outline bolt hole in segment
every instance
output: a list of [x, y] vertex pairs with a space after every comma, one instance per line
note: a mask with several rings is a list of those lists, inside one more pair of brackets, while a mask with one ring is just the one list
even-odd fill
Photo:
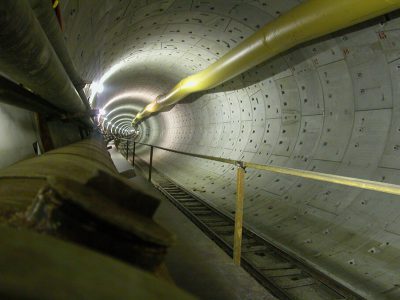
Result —
[[[192, 101], [175, 107], [173, 113], [165, 112], [150, 120], [168, 119], [170, 124], [174, 124], [173, 134], [167, 135], [164, 131], [158, 141], [168, 140], [169, 146], [179, 149], [200, 150], [204, 153], [214, 151], [213, 155], [232, 158], [252, 162], [252, 160], [268, 164], [284, 165], [296, 168], [310, 169], [324, 173], [335, 173], [358, 177], [364, 176], [360, 170], [364, 165], [360, 166], [360, 160], [356, 159], [362, 154], [375, 152], [365, 150], [374, 138], [366, 142], [362, 140], [365, 133], [384, 136], [389, 127], [391, 121], [383, 122], [388, 125], [383, 129], [381, 122], [372, 121], [369, 126], [362, 125], [358, 126], [358, 121], [368, 122], [370, 115], [373, 121], [379, 111], [385, 113], [378, 116], [387, 116], [379, 119], [390, 119], [390, 111], [389, 106], [378, 104], [375, 111], [365, 112], [367, 108], [362, 106], [372, 99], [359, 98], [355, 114], [351, 102], [353, 91], [351, 85], [354, 80], [354, 95], [360, 90], [362, 95], [367, 95], [369, 90], [363, 86], [366, 82], [356, 81], [367, 77], [364, 70], [357, 70], [354, 74], [363, 73], [356, 78], [351, 76], [358, 68], [364, 68], [353, 53], [365, 53], [365, 61], [372, 59], [362, 50], [357, 52], [358, 43], [355, 36], [364, 41], [370, 39], [374, 45], [373, 49], [381, 54], [380, 42], [375, 40], [380, 25], [373, 22], [377, 27], [361, 26], [361, 31], [352, 31], [345, 36], [335, 35], [335, 39], [321, 40], [322, 44], [317, 43], [303, 46], [299, 51], [282, 56], [280, 61], [273, 61], [264, 68], [273, 70], [271, 76], [267, 78], [271, 81], [271, 87], [260, 90], [258, 100], [262, 100], [262, 94], [266, 94], [269, 102], [259, 101], [263, 104], [268, 104], [269, 109], [257, 106], [256, 101], [250, 102], [251, 98], [257, 99], [255, 95], [262, 84], [267, 85], [269, 81], [260, 76], [261, 82], [254, 80], [257, 84], [248, 84], [240, 95], [233, 95], [242, 91], [236, 91], [228, 94], [233, 105], [231, 119], [227, 120], [221, 113], [228, 111], [219, 107], [228, 104], [221, 99], [207, 99], [207, 103]], [[246, 191], [250, 191], [249, 199], [245, 204], [254, 202], [252, 225], [259, 225], [260, 232], [268, 232], [269, 226], [269, 220], [261, 220], [264, 214], [281, 221], [273, 225], [277, 232], [288, 231], [288, 227], [283, 223], [290, 223], [291, 218], [284, 218], [281, 214], [283, 203], [287, 204], [288, 210], [294, 206], [298, 207], [302, 214], [297, 217], [295, 224], [304, 223], [304, 228], [308, 225], [304, 220], [309, 221], [314, 217], [318, 220], [334, 219], [343, 208], [344, 199], [350, 204], [348, 195], [357, 192], [341, 187], [336, 189], [330, 194], [325, 194], [326, 189], [331, 189], [329, 185], [317, 183], [310, 186], [305, 179], [300, 187], [295, 188], [298, 179], [289, 179], [285, 176], [276, 175], [272, 176], [266, 172], [260, 185], [255, 186], [253, 177], [246, 187]], [[188, 187], [193, 183], [198, 190], [212, 201], [220, 201], [222, 207], [226, 208], [226, 212], [233, 211], [234, 205], [226, 205], [231, 198], [226, 189], [225, 194], [216, 187], [212, 187], [201, 175], [194, 160], [186, 160], [190, 166], [194, 166], [193, 172], [189, 171], [194, 179], [190, 182], [171, 168], [167, 173], [178, 182]], [[224, 125], [228, 127], [221, 130], [203, 123], [198, 120], [204, 117], [216, 122], [224, 117]], [[355, 215], [351, 220], [344, 214], [337, 218], [336, 222], [348, 225], [352, 223], [356, 226], [360, 223]], [[355, 255], [336, 254], [336, 260], [343, 262], [342, 267], [349, 268], [351, 259]], [[308, 236], [301, 239], [299, 247], [315, 247], [315, 239]], [[365, 171], [365, 177], [377, 180], [372, 171], [373, 167], [378, 165], [377, 161], [367, 166]], [[267, 122], [273, 125], [265, 132], [261, 120], [266, 120], [266, 115], [261, 114], [270, 114]], [[266, 202], [265, 209], [257, 214], [256, 209], [260, 205], [261, 199]], [[229, 144], [224, 138], [231, 128], [235, 133], [230, 138]], [[208, 163], [203, 169], [209, 169], [211, 174], [215, 169], [213, 163]], [[385, 152], [391, 152], [397, 143], [390, 142]], [[234, 180], [225, 169], [221, 166], [226, 180]], [[221, 176], [211, 179], [221, 179], [214, 186], [222, 185], [222, 172], [214, 172]], [[328, 242], [330, 237], [338, 233], [334, 229], [325, 235]], [[194, 87], [193, 81], [189, 81], [181, 87], [188, 88]], [[353, 270], [360, 267], [360, 259], [356, 259], [356, 264], [352, 264]], [[276, 66], [289, 64], [291, 68], [281, 70]], [[363, 1], [359, 7], [363, 9], [367, 5], [374, 3]], [[348, 1], [334, 1], [333, 5], [351, 3]], [[199, 109], [206, 106], [205, 110], [211, 113], [202, 113], [192, 107]], [[263, 148], [257, 147], [260, 143], [264, 133], [265, 135]], [[351, 180], [358, 187], [366, 182]], [[275, 195], [279, 195], [280, 203], [271, 200]], [[296, 195], [306, 194], [302, 203]], [[371, 201], [363, 201], [362, 206], [369, 207]], [[278, 11], [280, 16], [285, 14], [285, 10], [280, 7]], [[318, 187], [322, 190], [320, 194], [312, 194], [311, 190], [318, 191]], [[221, 42], [223, 48], [225, 39], [218, 37], [217, 42]], [[205, 23], [203, 17], [197, 17], [193, 19]], [[201, 68], [194, 68], [187, 73], [195, 73]], [[344, 104], [339, 99], [346, 99], [347, 106], [343, 109]], [[219, 49], [211, 50], [216, 53], [225, 53]], [[252, 18], [248, 15], [245, 22], [251, 22]], [[310, 234], [319, 235], [309, 228]], [[219, 143], [217, 147], [208, 140]], [[351, 205], [358, 205], [360, 198]], [[252, 148], [246, 145], [251, 140]], [[366, 245], [367, 250], [375, 245]], [[364, 251], [368, 255], [377, 253]], [[192, 18], [188, 18], [185, 22], [190, 23]], [[379, 134], [374, 130], [381, 127]], [[272, 192], [272, 196], [268, 195], [265, 191]], [[252, 74], [242, 76], [255, 76], [256, 72]], [[158, 106], [150, 106], [152, 111]], [[197, 125], [193, 134], [193, 124]], [[172, 45], [171, 49], [175, 49], [177, 45]], [[173, 38], [175, 42], [182, 39]], [[228, 148], [221, 146], [230, 144]], [[382, 97], [376, 97], [381, 102]], [[387, 138], [381, 138], [382, 143]], [[388, 239], [387, 234], [382, 239]], [[246, 19], [241, 15], [240, 20]], [[385, 81], [390, 82], [389, 76]], [[395, 5], [393, 1], [386, 1]], [[199, 45], [205, 41], [198, 41]], [[301, 234], [306, 235], [304, 229]], [[346, 46], [345, 39], [349, 40]], [[196, 118], [197, 111], [200, 117]], [[325, 103], [319, 99], [327, 100]], [[341, 135], [346, 135], [342, 140]], [[340, 179], [331, 177], [332, 180]], [[385, 3], [379, 0], [379, 4]], [[260, 23], [255, 21], [253, 25]], [[308, 59], [302, 59], [305, 55]], [[310, 84], [314, 78], [314, 84]], [[354, 123], [353, 133], [351, 130]], [[260, 156], [255, 155], [256, 151]], [[160, 45], [166, 47], [170, 45]]]

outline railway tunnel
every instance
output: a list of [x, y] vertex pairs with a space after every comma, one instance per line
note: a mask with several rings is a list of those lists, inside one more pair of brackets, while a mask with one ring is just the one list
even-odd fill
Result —
[[[338, 8], [330, 1], [271, 0], [199, 1], [195, 0], [5, 1], [0, 4], [0, 72], [1, 78], [0, 129], [1, 135], [0, 180], [2, 208], [13, 206], [15, 195], [27, 185], [33, 185], [32, 194], [37, 192], [38, 183], [18, 182], [16, 186], [9, 180], [32, 169], [19, 167], [28, 158], [38, 156], [30, 167], [46, 176], [45, 153], [63, 153], [77, 142], [88, 137], [94, 129], [101, 130], [106, 141], [112, 140], [137, 173], [147, 177], [151, 155], [154, 184], [172, 199], [174, 188], [183, 191], [187, 197], [199, 200], [206, 207], [234, 222], [237, 211], [237, 168], [233, 162], [247, 163], [244, 176], [243, 225], [252, 235], [271, 244], [294, 264], [265, 280], [267, 289], [279, 299], [398, 299], [400, 295], [400, 194], [379, 190], [366, 189], [358, 180], [366, 180], [378, 186], [389, 186], [396, 190], [400, 184], [400, 33], [399, 0], [375, 1], [337, 1]], [[157, 109], [148, 105], [164, 103], [180, 92], [177, 83], [218, 63], [263, 29], [288, 19], [288, 26], [271, 34], [271, 45], [261, 51], [273, 53], [263, 60], [254, 55], [244, 68], [238, 64], [218, 82], [186, 94], [179, 99]], [[348, 185], [302, 176], [301, 171], [347, 178]], [[299, 170], [300, 175], [250, 168], [251, 164]], [[296, 284], [279, 288], [279, 281], [287, 275], [303, 289], [299, 292], [289, 292]], [[98, 152], [98, 143], [85, 154], [89, 160], [106, 160]], [[336, 292], [319, 291], [316, 295], [309, 288], [314, 282]], [[301, 266], [313, 275], [311, 282], [296, 271]], [[342, 18], [350, 21], [337, 27], [324, 30], [331, 23], [341, 23]], [[248, 250], [258, 261], [268, 254]], [[90, 176], [76, 168], [79, 180], [86, 180]], [[108, 173], [113, 167], [108, 164], [98, 167]], [[231, 65], [243, 58], [238, 55], [229, 60]], [[302, 36], [294, 45], [285, 40]], [[185, 86], [190, 90], [197, 82], [188, 81]], [[319, 22], [303, 27], [311, 19]], [[256, 42], [244, 49], [258, 48]], [[152, 189], [142, 181], [142, 189]], [[316, 36], [307, 33], [320, 30]], [[62, 176], [62, 168], [55, 175]]]

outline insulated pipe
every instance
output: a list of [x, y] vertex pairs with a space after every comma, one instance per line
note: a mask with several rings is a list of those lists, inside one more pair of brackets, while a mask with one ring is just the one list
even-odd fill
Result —
[[63, 67], [63, 66], [49, 42], [34, 14], [28, 2], [23, 0], [2, 0], [0, 7], [0, 69], [13, 80], [22, 84], [33, 92], [60, 109], [72, 113], [83, 112], [86, 110], [85, 106]]
[[0, 260], [1, 278], [0, 293], [3, 299], [137, 299], [155, 300], [164, 299], [172, 299], [191, 300], [195, 299], [168, 282], [168, 279], [158, 278], [147, 272], [134, 267], [108, 256], [102, 255], [84, 247], [55, 238], [24, 230], [0, 226]]
[[[0, 171], [0, 223], [14, 226], [18, 228], [27, 228], [70, 241], [109, 255], [151, 272], [156, 271], [164, 259], [167, 247], [175, 240], [171, 234], [152, 220], [160, 201], [150, 195], [141, 187], [120, 176], [111, 159], [100, 134], [96, 134], [89, 139], [60, 148], [40, 156], [18, 162]], [[0, 291], [4, 282], [0, 283]]]
[[62, 112], [52, 105], [41, 98], [25, 89], [13, 82], [1, 76], [0, 77], [0, 102], [4, 103], [24, 109], [35, 112], [45, 113], [51, 115], [62, 115]]
[[78, 92], [81, 98], [87, 109], [90, 109], [90, 105], [87, 98], [82, 89], [86, 84], [81, 78], [76, 69], [68, 51], [64, 39], [61, 29], [56, 17], [55, 12], [51, 4], [51, 1], [35, 0], [30, 0], [31, 6], [34, 11], [37, 18], [41, 26], [52, 46], [70, 79]]
[[142, 110], [132, 121], [132, 125], [136, 125], [148, 116], [180, 101], [192, 93], [210, 89], [289, 49], [300, 44], [367, 20], [400, 8], [400, 0], [308, 0], [263, 27], [221, 58], [204, 70], [183, 79], [170, 91], [165, 95], [159, 96]]

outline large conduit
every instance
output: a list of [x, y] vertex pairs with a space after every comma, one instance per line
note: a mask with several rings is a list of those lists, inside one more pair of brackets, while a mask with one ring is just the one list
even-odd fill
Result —
[[210, 89], [216, 86], [289, 49], [300, 44], [356, 24], [394, 10], [400, 7], [400, 0], [338, 0], [334, 1], [310, 0], [299, 5], [280, 17], [266, 25], [220, 59], [202, 71], [183, 79], [171, 90], [165, 95], [159, 96], [136, 115], [132, 123], [134, 125], [157, 112], [180, 101], [190, 94]]

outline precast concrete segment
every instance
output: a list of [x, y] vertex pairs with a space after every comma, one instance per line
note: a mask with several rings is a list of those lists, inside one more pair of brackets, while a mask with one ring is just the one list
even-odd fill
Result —
[[0, 9], [1, 18], [0, 21], [0, 65], [1, 71], [18, 83], [22, 84], [58, 108], [70, 113], [85, 111], [85, 106], [80, 97], [64, 69], [64, 68], [47, 38], [35, 16], [28, 2], [21, 0], [6, 0], [1, 2]]
[[[400, 20], [398, 11], [315, 41], [305, 44], [278, 56], [207, 92], [174, 106], [170, 111], [150, 118], [139, 125], [138, 141], [180, 151], [269, 165], [300, 169], [396, 184], [400, 184], [400, 111], [400, 44]], [[400, 253], [400, 204], [397, 196], [367, 191], [262, 171], [248, 169], [245, 177], [244, 222], [262, 236], [301, 258], [369, 299], [399, 299], [397, 258]], [[112, 4], [100, 1], [96, 10], [88, 3], [61, 2], [65, 24], [67, 44], [78, 68], [94, 78], [101, 78], [105, 72], [120, 62], [131, 64], [132, 69], [145, 65], [176, 81], [203, 70], [265, 25], [300, 3], [292, 0], [268, 1], [181, 1], [173, 0], [147, 3], [124, 1]], [[154, 149], [153, 166], [227, 214], [234, 214], [235, 171], [231, 165], [178, 155]], [[137, 145], [136, 153], [148, 160], [149, 148]], [[159, 81], [147, 79], [148, 85], [158, 86]], [[129, 89], [131, 85], [127, 84], [119, 90]], [[142, 78], [140, 73], [135, 73], [137, 80]]]
[[159, 111], [182, 100], [191, 93], [207, 90], [216, 86], [283, 52], [297, 45], [331, 33], [394, 10], [400, 8], [400, 0], [342, 0], [332, 1], [308, 0], [268, 24], [262, 28], [214, 63], [204, 70], [181, 80], [174, 88], [165, 95], [161, 95], [138, 113], [131, 124], [135, 125], [150, 115]]

